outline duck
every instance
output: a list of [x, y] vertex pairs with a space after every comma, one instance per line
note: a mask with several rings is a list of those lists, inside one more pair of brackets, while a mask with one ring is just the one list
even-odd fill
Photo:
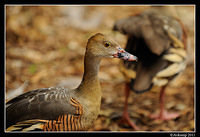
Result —
[[73, 89], [69, 89], [61, 87], [53, 87], [37, 89], [30, 91], [24, 93], [12, 99], [6, 103], [6, 132], [21, 131], [25, 132], [30, 131], [87, 131], [94, 123], [99, 113], [100, 109], [101, 99], [102, 93], [99, 81], [97, 76], [101, 59], [107, 57], [123, 59], [129, 61], [137, 61], [137, 57], [127, 52], [123, 49], [120, 46], [113, 38], [107, 34], [97, 33], [89, 38], [87, 43], [86, 48], [84, 59], [84, 72], [82, 80], [80, 84], [77, 88]]
[[139, 60], [135, 62], [120, 61], [119, 68], [121, 72], [125, 78], [125, 100], [123, 114], [121, 119], [119, 123], [127, 124], [135, 130], [139, 130], [140, 129], [136, 124], [132, 122], [128, 113], [128, 98], [130, 94], [130, 90], [138, 94], [144, 93], [151, 90], [154, 86], [160, 87], [160, 94], [159, 98], [160, 110], [159, 114], [154, 113], [149, 115], [151, 119], [164, 121], [174, 119], [181, 115], [177, 112], [173, 112], [169, 113], [165, 108], [165, 94], [166, 88], [173, 79], [179, 75], [186, 67], [186, 61], [187, 55], [186, 51], [187, 43], [187, 37], [186, 30], [182, 22], [178, 18], [174, 17], [158, 12], [148, 10], [125, 18], [117, 20], [114, 25], [113, 30], [127, 36], [127, 43], [125, 49], [128, 52], [137, 56]]

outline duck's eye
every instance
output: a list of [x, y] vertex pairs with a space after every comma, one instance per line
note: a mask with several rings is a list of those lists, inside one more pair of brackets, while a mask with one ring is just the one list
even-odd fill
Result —
[[104, 45], [105, 47], [109, 47], [111, 44], [109, 42], [105, 42]]

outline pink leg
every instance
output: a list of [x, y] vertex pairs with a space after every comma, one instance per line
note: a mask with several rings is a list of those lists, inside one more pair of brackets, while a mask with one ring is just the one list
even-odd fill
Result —
[[128, 113], [128, 99], [130, 92], [130, 87], [129, 83], [126, 83], [125, 90], [125, 101], [123, 115], [120, 121], [121, 125], [122, 123], [126, 123], [132, 127], [133, 129], [138, 130], [140, 129], [131, 121], [131, 120]]
[[160, 113], [158, 114], [152, 114], [151, 113], [150, 118], [155, 119], [159, 119], [164, 121], [165, 120], [175, 119], [176, 118], [180, 116], [180, 114], [178, 113], [170, 113], [165, 110], [164, 105], [165, 94], [165, 90], [166, 86], [163, 86], [161, 90], [159, 101], [160, 103]]

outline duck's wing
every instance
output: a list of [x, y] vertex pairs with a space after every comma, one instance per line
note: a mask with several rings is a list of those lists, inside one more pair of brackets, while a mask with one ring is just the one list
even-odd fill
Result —
[[[23, 94], [13, 99], [6, 103], [6, 126], [7, 128], [11, 126], [13, 126], [9, 130], [13, 130], [13, 128], [17, 130], [22, 130], [28, 127], [36, 125], [38, 125], [34, 128], [45, 128], [44, 125], [46, 123], [59, 121], [65, 117], [69, 116], [82, 114], [83, 109], [81, 105], [71, 94], [69, 90], [64, 88], [55, 87], [53, 88], [46, 88], [34, 90]], [[65, 122], [69, 122], [65, 118]], [[56, 124], [55, 122], [54, 125]], [[15, 128], [18, 127], [17, 129]]]
[[[132, 54], [136, 55], [139, 59], [137, 63], [124, 61], [124, 64], [121, 65], [121, 69], [125, 75], [127, 74], [129, 75], [125, 77], [129, 77], [132, 79], [131, 83], [132, 89], [136, 92], [141, 93], [150, 89], [152, 84], [152, 79], [156, 83], [162, 80], [162, 84], [157, 85], [163, 85], [168, 83], [168, 78], [171, 78], [175, 76], [179, 73], [185, 68], [186, 52], [184, 48], [186, 47], [186, 36], [185, 31], [182, 24], [177, 19], [157, 13], [149, 11], [117, 21], [114, 26], [114, 30], [117, 30], [124, 34], [128, 34], [128, 39], [127, 44], [125, 50]], [[130, 73], [131, 69], [134, 72]]]

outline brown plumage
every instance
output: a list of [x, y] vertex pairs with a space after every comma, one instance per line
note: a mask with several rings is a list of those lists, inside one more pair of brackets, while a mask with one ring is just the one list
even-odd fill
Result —
[[160, 99], [160, 107], [161, 111], [158, 116], [154, 116], [151, 118], [157, 118], [163, 120], [171, 119], [172, 118], [176, 118], [179, 114], [172, 115], [168, 115], [164, 109], [164, 90], [168, 83], [185, 69], [186, 65], [186, 49], [185, 51], [186, 43], [186, 34], [182, 24], [178, 19], [155, 12], [149, 11], [144, 12], [124, 19], [118, 20], [115, 24], [113, 29], [127, 35], [128, 39], [127, 44], [125, 50], [132, 54], [136, 55], [139, 58], [138, 62], [134, 62], [120, 61], [120, 70], [124, 75], [126, 79], [126, 97], [123, 117], [121, 121], [125, 121], [134, 128], [138, 130], [138, 127], [130, 121], [127, 110], [127, 101], [129, 94], [130, 89], [137, 93], [142, 93], [151, 89], [153, 85], [162, 86], [161, 94]]
[[101, 90], [99, 82], [97, 75], [99, 69], [99, 65], [102, 58], [107, 57], [112, 57], [119, 58], [127, 60], [132, 61], [136, 60], [136, 57], [128, 53], [121, 48], [117, 42], [107, 35], [99, 33], [90, 38], [87, 43], [84, 61], [84, 73], [82, 81], [80, 85], [75, 89], [68, 89], [60, 87], [55, 87], [38, 89], [31, 91], [25, 93], [13, 99], [6, 103], [6, 131], [33, 131], [37, 130], [48, 131], [75, 131], [88, 130], [92, 125], [96, 119], [100, 110], [101, 94]]

